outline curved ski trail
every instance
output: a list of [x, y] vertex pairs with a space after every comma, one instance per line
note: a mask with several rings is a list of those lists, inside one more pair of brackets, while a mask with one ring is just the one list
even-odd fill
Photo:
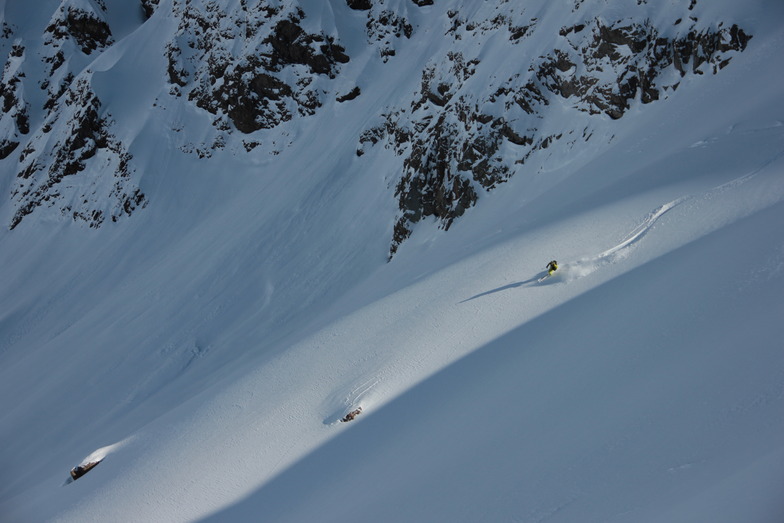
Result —
[[657, 221], [668, 212], [682, 203], [692, 198], [691, 196], [685, 196], [662, 205], [654, 210], [618, 244], [604, 251], [597, 255], [584, 257], [574, 261], [564, 263], [559, 270], [569, 281], [587, 276], [602, 267], [619, 261], [627, 257], [632, 249], [654, 226]]
[[[632, 249], [654, 226], [661, 217], [676, 207], [687, 201], [695, 199], [697, 195], [686, 195], [671, 201], [660, 206], [653, 211], [618, 244], [597, 255], [584, 257], [575, 261], [563, 263], [557, 274], [569, 281], [587, 276], [602, 267], [619, 261], [627, 257]], [[702, 193], [702, 198], [708, 198], [713, 195], [738, 188], [753, 179], [766, 167], [784, 155], [784, 150], [764, 163], [758, 168], [734, 179], [711, 188]]]

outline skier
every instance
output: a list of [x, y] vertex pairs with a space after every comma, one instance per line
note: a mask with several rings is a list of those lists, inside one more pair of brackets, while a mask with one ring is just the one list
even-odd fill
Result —
[[556, 260], [552, 260], [547, 264], [546, 268], [548, 271], [548, 275], [552, 276], [554, 272], [558, 269], [558, 265]]

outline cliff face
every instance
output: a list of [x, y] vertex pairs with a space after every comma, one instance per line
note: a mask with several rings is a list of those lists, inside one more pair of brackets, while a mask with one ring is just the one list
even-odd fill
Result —
[[[538, 169], [544, 157], [609, 138], [594, 132], [595, 122], [623, 118], [632, 106], [663, 102], [687, 76], [716, 76], [748, 43], [752, 35], [730, 20], [700, 19], [698, 1], [691, 1], [654, 18], [655, 7], [642, 0], [614, 9], [584, 1], [565, 2], [560, 19], [534, 6], [521, 6], [500, 0], [467, 9], [458, 2], [391, 0], [347, 0], [326, 25], [313, 2], [184, 0], [139, 0], [135, 26], [166, 18], [170, 32], [150, 60], [162, 59], [166, 69], [148, 82], [159, 82], [167, 103], [210, 114], [215, 139], [199, 140], [208, 131], [171, 125], [173, 132], [184, 131], [198, 145], [181, 148], [183, 152], [204, 158], [234, 142], [241, 143], [238, 154], [252, 152], [262, 141], [261, 135], [295, 119], [315, 117], [326, 105], [349, 103], [363, 95], [361, 77], [346, 77], [345, 69], [352, 59], [340, 35], [353, 31], [380, 65], [406, 58], [399, 55], [400, 42], [417, 42], [440, 31], [441, 43], [421, 70], [410, 71], [420, 80], [417, 92], [402, 91], [396, 101], [376, 106], [377, 124], [366, 126], [346, 149], [361, 157], [373, 147], [386, 147], [396, 155], [400, 173], [390, 188], [399, 205], [390, 246], [391, 256], [421, 219], [434, 216], [445, 230], [481, 197], [513, 176]], [[136, 161], [126, 140], [117, 137], [125, 122], [116, 120], [93, 89], [94, 65], [119, 46], [110, 23], [118, 4], [101, 0], [65, 0], [45, 4], [53, 9], [37, 45], [11, 23], [3, 23], [2, 125], [0, 129], [0, 154], [4, 172], [14, 171], [9, 195], [14, 208], [10, 229], [41, 209], [94, 227], [129, 216], [147, 205], [151, 197], [140, 187]], [[257, 154], [281, 154], [280, 148]]]
[[[213, 2], [198, 7], [193, 4], [176, 5], [173, 13], [179, 21], [177, 32], [167, 47], [168, 75], [174, 96], [183, 96], [200, 108], [216, 116], [216, 124], [230, 126], [245, 134], [274, 127], [297, 116], [311, 116], [323, 103], [330, 81], [339, 74], [341, 64], [350, 61], [344, 50], [331, 36], [320, 33], [308, 33], [300, 25], [306, 14], [295, 2], [284, 5], [257, 3], [253, 7], [244, 2], [232, 10], [223, 10]], [[238, 52], [235, 42], [243, 42], [242, 47]]]
[[[715, 75], [731, 61], [733, 54], [744, 50], [751, 37], [736, 25], [697, 30], [698, 19], [676, 19], [672, 24], [678, 31], [662, 31], [649, 18], [608, 20], [576, 5], [574, 9], [586, 17], [574, 25], [542, 28], [535, 17], [520, 24], [521, 16], [496, 15], [492, 18], [468, 20], [455, 11], [448, 12], [451, 27], [446, 36], [457, 42], [486, 40], [489, 34], [505, 36], [509, 56], [527, 57], [509, 76], [490, 78], [480, 91], [471, 80], [481, 66], [481, 58], [451, 51], [436, 57], [421, 74], [421, 89], [409, 101], [386, 112], [384, 123], [366, 131], [360, 139], [359, 155], [363, 154], [366, 146], [381, 143], [393, 149], [403, 160], [402, 175], [394, 190], [401, 210], [395, 227], [391, 253], [410, 235], [412, 225], [425, 217], [435, 216], [445, 229], [475, 203], [482, 191], [490, 190], [509, 179], [522, 165], [560, 141], [568, 148], [594, 138], [591, 119], [622, 118], [634, 103], [647, 104], [668, 98], [686, 75]], [[554, 112], [565, 110], [573, 115], [571, 123], [558, 116], [564, 124], [556, 128], [544, 125]], [[526, 45], [535, 50], [540, 41], [549, 42], [552, 47], [532, 54]]]
[[[1, 156], [6, 160], [4, 167], [13, 165], [16, 173], [10, 194], [15, 209], [8, 227], [14, 230], [24, 218], [40, 209], [48, 209], [60, 216], [98, 228], [108, 219], [115, 221], [146, 205], [147, 199], [136, 184], [133, 162], [126, 145], [113, 134], [117, 124], [103, 109], [102, 103], [93, 90], [91, 69], [79, 70], [95, 56], [110, 48], [115, 42], [106, 19], [107, 6], [103, 1], [87, 2], [64, 0], [55, 9], [44, 29], [39, 42], [29, 42], [17, 34], [18, 28], [6, 23], [3, 38], [4, 47], [10, 46], [2, 81], [4, 104], [2, 118]], [[29, 43], [40, 45], [31, 49]]]

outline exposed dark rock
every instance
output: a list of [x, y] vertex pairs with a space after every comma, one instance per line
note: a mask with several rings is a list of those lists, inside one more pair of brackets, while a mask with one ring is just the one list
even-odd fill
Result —
[[362, 408], [361, 406], [356, 409], [346, 414], [340, 421], [343, 422], [348, 422], [353, 420], [362, 412]]
[[189, 73], [179, 65], [179, 59], [180, 49], [171, 44], [169, 44], [166, 49], [168, 79], [170, 83], [184, 88], [188, 83], [187, 80]]
[[102, 460], [95, 461], [81, 464], [71, 469], [70, 474], [71, 477], [74, 481], [80, 478], [99, 464]]
[[46, 32], [51, 34], [56, 39], [62, 39], [67, 36], [72, 37], [85, 54], [90, 54], [97, 49], [105, 47], [113, 43], [111, 31], [107, 23], [92, 13], [80, 9], [70, 8], [46, 28]]
[[492, 188], [508, 179], [511, 170], [495, 156], [506, 135], [521, 144], [528, 144], [531, 140], [516, 134], [503, 119], [494, 121], [488, 126], [489, 118], [461, 101], [454, 105], [456, 112], [443, 115], [434, 123], [427, 125], [414, 136], [405, 130], [398, 127], [390, 117], [384, 128], [364, 135], [364, 139], [371, 142], [384, 135], [393, 139], [392, 146], [399, 151], [410, 150], [403, 163], [403, 174], [395, 189], [401, 213], [394, 228], [394, 237], [389, 256], [395, 253], [399, 244], [407, 238], [411, 231], [411, 225], [429, 216], [437, 218], [444, 229], [448, 229], [455, 219], [476, 203], [478, 196], [474, 183], [486, 189]]
[[[110, 121], [101, 114], [101, 104], [85, 79], [81, 79], [68, 90], [62, 103], [50, 118], [54, 122], [61, 118], [61, 123], [44, 126], [41, 136], [28, 144], [20, 159], [20, 168], [12, 198], [18, 205], [10, 225], [11, 230], [17, 227], [25, 217], [41, 207], [58, 208], [62, 216], [69, 216], [76, 221], [82, 221], [92, 228], [100, 227], [108, 215], [115, 222], [121, 215], [130, 215], [133, 211], [146, 205], [146, 197], [131, 181], [131, 156], [122, 144], [109, 131]], [[100, 170], [92, 176], [112, 176], [105, 172], [107, 157], [113, 168], [114, 182], [107, 194], [98, 194], [91, 192], [90, 183], [75, 184], [64, 190], [61, 182], [67, 177], [82, 175], [100, 150], [105, 152]], [[57, 135], [60, 139], [51, 144], [46, 136], [56, 124], [60, 130]]]
[[510, 36], [510, 41], [516, 42], [526, 37], [528, 33], [531, 26], [526, 25], [524, 26], [509, 26]]
[[396, 55], [395, 46], [395, 40], [403, 37], [408, 38], [412, 36], [414, 28], [405, 17], [399, 16], [393, 11], [386, 9], [372, 9], [369, 13], [366, 28], [369, 43], [376, 45], [383, 60], [387, 62], [389, 58]]
[[159, 0], [140, 0], [145, 20], [150, 18], [153, 15], [159, 4]]
[[371, 9], [372, 5], [371, 0], [347, 0], [347, 4], [351, 9], [358, 10], [367, 10]]
[[67, 20], [69, 32], [81, 47], [85, 54], [89, 54], [97, 48], [109, 45], [112, 41], [111, 31], [107, 23], [85, 12], [81, 12], [76, 10], [69, 10]]
[[[568, 51], [555, 49], [552, 56], [543, 58], [538, 68], [537, 77], [548, 90], [565, 98], [574, 98], [584, 103], [575, 107], [590, 113], [604, 113], [615, 119], [620, 118], [629, 108], [630, 102], [639, 96], [643, 104], [660, 99], [663, 87], [657, 84], [660, 74], [671, 64], [682, 76], [690, 72], [699, 74], [701, 65], [710, 63], [714, 72], [725, 66], [728, 60], [722, 55], [727, 52], [744, 50], [750, 38], [736, 24], [729, 29], [702, 32], [690, 31], [685, 37], [674, 39], [660, 37], [657, 30], [649, 22], [607, 25], [597, 20], [587, 46], [574, 44]], [[609, 64], [617, 79], [610, 83], [603, 83], [598, 79]], [[579, 76], [566, 73], [578, 62], [583, 65], [587, 73]], [[561, 36], [571, 34], [570, 30], [561, 30]]]
[[25, 74], [19, 65], [24, 62], [25, 47], [14, 43], [9, 52], [8, 58], [0, 78], [0, 120], [6, 120], [1, 127], [5, 134], [0, 137], [0, 160], [8, 157], [18, 147], [23, 135], [29, 134], [29, 108], [24, 99], [23, 79]]
[[[330, 35], [306, 33], [301, 24], [304, 13], [295, 7], [275, 8], [261, 4], [252, 11], [241, 1], [241, 12], [225, 13], [216, 9], [200, 10], [189, 5], [180, 13], [181, 25], [178, 36], [167, 48], [168, 74], [175, 96], [183, 93], [198, 106], [217, 116], [226, 115], [239, 132], [247, 133], [273, 127], [298, 115], [312, 115], [321, 105], [326, 91], [317, 88], [316, 77], [336, 78], [340, 65], [350, 61], [344, 50]], [[236, 37], [255, 38], [266, 33], [259, 47], [240, 55], [232, 51]], [[283, 78], [297, 77], [295, 83]], [[182, 51], [184, 44], [189, 48], [187, 54]], [[283, 74], [290, 69], [294, 74]]]
[[[513, 176], [512, 165], [523, 166], [533, 154], [542, 154], [566, 135], [561, 131], [543, 136], [538, 129], [542, 111], [558, 96], [576, 110], [615, 119], [622, 118], [635, 100], [647, 104], [661, 99], [679, 84], [661, 85], [662, 72], [673, 67], [681, 76], [691, 73], [716, 72], [727, 65], [733, 53], [743, 51], [751, 37], [737, 26], [715, 30], [691, 31], [677, 38], [663, 38], [650, 21], [607, 23], [599, 18], [559, 29], [563, 44], [533, 61], [527, 75], [517, 74], [502, 83], [485, 98], [477, 99], [474, 93], [462, 93], [463, 83], [474, 74], [479, 63], [454, 53], [428, 65], [422, 73], [421, 88], [409, 107], [389, 110], [383, 123], [362, 133], [356, 155], [363, 156], [366, 145], [383, 144], [402, 157], [403, 168], [395, 190], [400, 213], [394, 226], [390, 257], [411, 233], [414, 224], [427, 217], [435, 217], [440, 227], [446, 229], [478, 200], [481, 190], [490, 190]], [[512, 35], [512, 23], [502, 16], [487, 20], [462, 20], [456, 10], [447, 14], [451, 25], [447, 32], [457, 39], [506, 27]], [[504, 114], [517, 114], [515, 119], [494, 116], [479, 109], [489, 104], [502, 105]], [[517, 157], [512, 164], [500, 154], [502, 149]], [[593, 134], [583, 131], [582, 140], [588, 141]]]
[[285, 104], [280, 101], [286, 98], [291, 98], [293, 94], [291, 87], [276, 77], [264, 72], [257, 62], [251, 62], [237, 65], [223, 75], [223, 83], [210, 91], [192, 91], [191, 96], [195, 99], [198, 106], [215, 114], [224, 113], [231, 119], [237, 129], [244, 133], [250, 133], [261, 128], [270, 128], [282, 121], [288, 121], [292, 116]]
[[[308, 66], [312, 73], [327, 75], [334, 78], [334, 66], [338, 63], [347, 63], [350, 59], [345, 53], [345, 49], [334, 43], [334, 39], [328, 36], [309, 34], [305, 32], [296, 20], [287, 19], [281, 21], [275, 26], [273, 34], [263, 43], [269, 43], [273, 50], [269, 55], [269, 67], [273, 70], [280, 70], [284, 65], [299, 64]], [[315, 46], [320, 51], [314, 51]], [[313, 45], [318, 42], [318, 46]]]
[[19, 146], [19, 142], [6, 139], [2, 139], [0, 142], [0, 160], [7, 158]]
[[[667, 97], [687, 74], [714, 74], [729, 64], [735, 53], [744, 50], [752, 37], [738, 26], [702, 25], [683, 8], [682, 18], [661, 32], [652, 21], [639, 18], [611, 21], [588, 12], [581, 0], [572, 1], [573, 20], [551, 36], [552, 49], [538, 49], [507, 78], [489, 78], [484, 92], [474, 76], [481, 65], [475, 57], [449, 51], [434, 57], [421, 72], [421, 85], [401, 107], [386, 108], [382, 123], [362, 132], [356, 154], [361, 157], [368, 147], [383, 145], [400, 157], [400, 175], [392, 184], [399, 207], [390, 254], [409, 236], [415, 223], [431, 216], [445, 230], [483, 195], [531, 165], [530, 158], [558, 154], [552, 147], [560, 141], [589, 140], [592, 133], [584, 123], [579, 129], [541, 131], [550, 105], [580, 112], [579, 118], [622, 118], [634, 104], [648, 104]], [[297, 2], [233, 2], [227, 10], [217, 2], [180, 0], [166, 4], [181, 24], [165, 50], [170, 91], [209, 113], [220, 136], [204, 143], [181, 145], [179, 149], [206, 158], [225, 145], [225, 136], [235, 129], [245, 134], [274, 127], [293, 118], [315, 114], [325, 100], [350, 101], [361, 95], [360, 88], [335, 93], [334, 81], [349, 58], [338, 40], [328, 34], [310, 29]], [[44, 35], [43, 69], [50, 74], [43, 82], [45, 115], [33, 119], [40, 128], [38, 136], [30, 137], [30, 114], [23, 94], [31, 91], [23, 79], [24, 47], [3, 42], [9, 57], [0, 91], [4, 136], [0, 136], [0, 159], [21, 150], [13, 198], [17, 207], [11, 227], [39, 208], [56, 208], [64, 215], [93, 226], [128, 215], [147, 204], [144, 193], [131, 182], [133, 160], [123, 144], [111, 134], [112, 122], [82, 75], [70, 67], [83, 67], [84, 56], [74, 62], [68, 55], [72, 40], [87, 55], [114, 43], [105, 15], [105, 4], [99, 1], [79, 3], [85, 10], [61, 5]], [[397, 47], [416, 30], [406, 14], [417, 10], [409, 4], [367, 0], [346, 0], [347, 7], [356, 11], [350, 20], [364, 20], [368, 42], [385, 62], [400, 53]], [[455, 8], [446, 14], [443, 27], [449, 38], [482, 41], [485, 35], [499, 34], [517, 47], [539, 29], [537, 19], [504, 9], [473, 20]], [[100, 204], [93, 194], [64, 194], [91, 185], [87, 183], [62, 184], [69, 177], [94, 176], [96, 157], [112, 167], [111, 205]], [[154, 15], [160, 0], [138, 0], [145, 19]], [[248, 152], [261, 143], [251, 138], [243, 143]], [[411, 0], [418, 7], [435, 5], [433, 0]], [[14, 31], [3, 22], [3, 39]]]
[[572, 33], [572, 32], [577, 33], [581, 32], [586, 26], [584, 25], [586, 24], [578, 24], [569, 27], [565, 27], [560, 30], [560, 36], [566, 36]]
[[344, 95], [336, 97], [336, 101], [340, 103], [356, 99], [361, 93], [359, 86], [355, 86], [351, 91]]

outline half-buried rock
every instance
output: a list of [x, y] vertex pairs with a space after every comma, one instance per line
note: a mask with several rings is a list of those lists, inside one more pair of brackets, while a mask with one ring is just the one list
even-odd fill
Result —
[[71, 469], [70, 474], [73, 480], [77, 480], [91, 470], [101, 462], [101, 460], [93, 461], [81, 464]]

